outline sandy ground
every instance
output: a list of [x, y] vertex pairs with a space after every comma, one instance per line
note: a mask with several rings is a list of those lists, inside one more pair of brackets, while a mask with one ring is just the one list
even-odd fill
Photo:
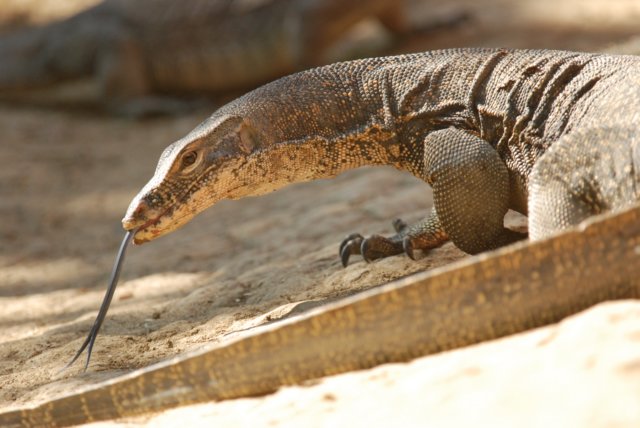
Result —
[[[419, 219], [431, 206], [430, 190], [418, 180], [389, 168], [367, 168], [344, 174], [336, 179], [297, 185], [264, 197], [220, 203], [176, 233], [149, 244], [131, 249], [113, 305], [95, 348], [89, 372], [82, 374], [79, 365], [61, 374], [56, 374], [80, 346], [96, 314], [116, 250], [123, 234], [119, 222], [129, 202], [153, 172], [159, 154], [166, 145], [185, 134], [211, 112], [205, 109], [182, 117], [135, 121], [76, 111], [19, 107], [5, 104], [0, 106], [0, 389], [0, 408], [7, 408], [36, 402], [146, 366], [205, 344], [224, 340], [226, 335], [297, 313], [315, 304], [353, 294], [407, 274], [451, 262], [464, 256], [449, 244], [415, 263], [399, 256], [368, 265], [358, 260], [343, 270], [336, 254], [341, 237], [351, 232], [391, 233], [390, 220], [398, 216], [410, 221]], [[511, 2], [492, 0], [475, 7], [474, 21], [454, 31], [440, 32], [406, 41], [397, 51], [468, 45], [593, 49], [622, 40], [637, 30], [640, 6], [632, 1]], [[44, 8], [35, 13], [29, 8], [19, 22], [40, 22]], [[457, 8], [479, 3], [470, 1], [453, 2]], [[8, 2], [18, 9], [28, 3]], [[0, 17], [10, 15], [10, 9], [3, 9]], [[452, 6], [443, 2], [442, 11]]]

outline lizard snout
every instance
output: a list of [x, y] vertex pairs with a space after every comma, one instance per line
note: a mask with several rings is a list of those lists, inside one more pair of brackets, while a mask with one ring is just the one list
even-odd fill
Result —
[[143, 198], [138, 200], [134, 200], [129, 207], [122, 221], [123, 228], [126, 230], [132, 230], [146, 223], [150, 220], [150, 209], [148, 204]]

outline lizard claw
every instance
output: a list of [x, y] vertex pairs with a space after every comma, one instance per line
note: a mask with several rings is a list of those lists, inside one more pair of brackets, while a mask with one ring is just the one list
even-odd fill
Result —
[[363, 258], [366, 263], [370, 263], [374, 260], [373, 258], [369, 256], [369, 253], [371, 245], [371, 238], [367, 238], [367, 239], [362, 240], [360, 247], [360, 252]]
[[406, 222], [399, 218], [397, 218], [392, 221], [392, 225], [396, 233], [400, 233], [404, 231], [408, 226]]
[[414, 248], [413, 244], [411, 240], [408, 236], [405, 236], [402, 241], [402, 245], [404, 253], [412, 260], [416, 261], [416, 258], [414, 252]]
[[358, 233], [353, 233], [349, 235], [341, 242], [339, 249], [339, 254], [343, 253], [345, 247], [350, 244], [351, 241], [356, 240], [360, 240], [364, 239], [362, 235]]
[[409, 225], [401, 219], [397, 218], [392, 221], [392, 225], [395, 230], [395, 235], [387, 237], [375, 235], [365, 238], [360, 234], [356, 233], [351, 234], [344, 239], [340, 245], [339, 252], [343, 267], [347, 266], [351, 255], [360, 254], [366, 262], [370, 263], [375, 260], [405, 253], [412, 260], [417, 260], [416, 250], [427, 251], [443, 244], [448, 240], [448, 236], [440, 223], [433, 209], [432, 213], [423, 220], [413, 225]]
[[339, 254], [343, 267], [347, 267], [349, 259], [352, 254], [360, 254], [361, 245], [364, 240], [363, 236], [358, 233], [352, 233], [345, 238], [341, 243], [339, 249]]
[[411, 235], [409, 225], [400, 218], [397, 218], [392, 221], [392, 225], [396, 232], [395, 235], [388, 238], [380, 235], [373, 235], [367, 238], [358, 233], [353, 233], [347, 236], [341, 243], [339, 247], [339, 254], [343, 267], [347, 266], [351, 255], [355, 255], [360, 254], [367, 263], [383, 258], [404, 253], [413, 260], [416, 260], [414, 239]]

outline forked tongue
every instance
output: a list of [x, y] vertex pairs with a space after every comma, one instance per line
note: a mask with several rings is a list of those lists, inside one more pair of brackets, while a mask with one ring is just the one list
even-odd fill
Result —
[[87, 349], [87, 356], [84, 370], [85, 372], [89, 364], [93, 347], [99, 331], [105, 318], [114, 294], [118, 281], [125, 256], [126, 250], [134, 235], [137, 229], [127, 231], [119, 248], [109, 282], [107, 290], [95, 321], [86, 339], [71, 361], [63, 367], [60, 371], [61, 372], [71, 366], [80, 356], [85, 349]]

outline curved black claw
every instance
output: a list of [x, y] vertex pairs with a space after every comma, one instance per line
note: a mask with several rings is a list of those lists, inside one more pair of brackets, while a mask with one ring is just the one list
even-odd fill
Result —
[[360, 247], [360, 252], [363, 258], [366, 263], [370, 263], [374, 260], [369, 254], [371, 246], [371, 238], [367, 238], [362, 241]]
[[347, 267], [349, 259], [352, 254], [360, 254], [361, 243], [364, 241], [364, 237], [358, 233], [352, 233], [345, 238], [341, 243], [339, 249], [339, 253], [340, 257], [343, 267]]
[[411, 239], [407, 236], [403, 238], [402, 243], [403, 250], [406, 255], [412, 260], [416, 261], [416, 258], [414, 252], [414, 247]]
[[362, 235], [358, 233], [353, 233], [349, 235], [341, 242], [339, 249], [339, 252], [341, 255], [344, 249], [350, 242], [351, 241], [358, 239], [360, 240], [364, 239]]
[[347, 236], [341, 243], [339, 249], [339, 254], [343, 267], [347, 267], [350, 255], [362, 255], [363, 259], [368, 263], [378, 259], [400, 254], [404, 251], [411, 259], [415, 260], [411, 239], [407, 234], [409, 225], [400, 218], [396, 218], [391, 222], [397, 234], [389, 238], [378, 235], [373, 235], [367, 238], [358, 233], [354, 233]]
[[408, 224], [401, 219], [397, 218], [392, 221], [392, 225], [396, 233], [400, 233], [404, 231], [408, 226]]

